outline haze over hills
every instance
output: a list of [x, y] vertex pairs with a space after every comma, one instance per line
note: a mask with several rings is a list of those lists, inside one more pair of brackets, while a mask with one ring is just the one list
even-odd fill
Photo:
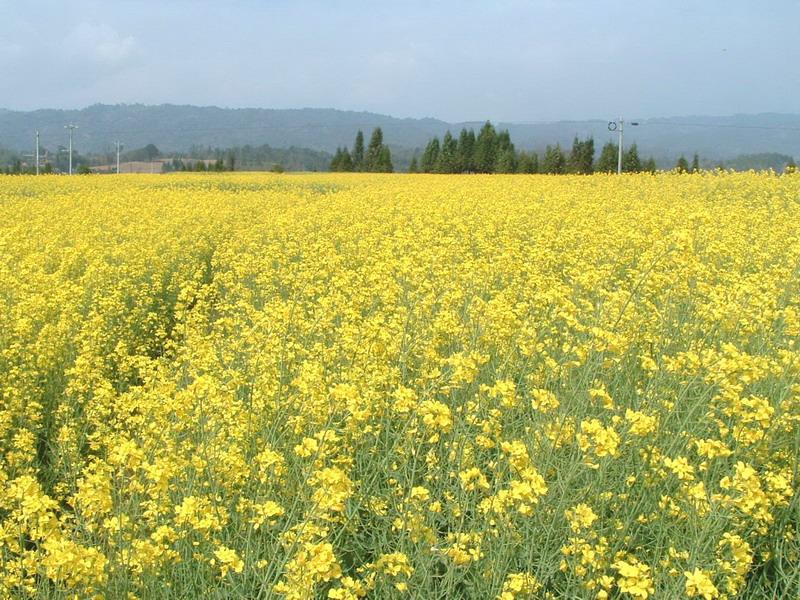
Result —
[[[223, 147], [268, 144], [274, 148], [302, 147], [331, 152], [339, 146], [351, 145], [357, 129], [368, 135], [372, 128], [381, 126], [385, 139], [392, 147], [411, 149], [423, 147], [431, 137], [443, 135], [447, 129], [456, 134], [462, 127], [479, 129], [483, 122], [450, 123], [437, 119], [398, 118], [374, 113], [325, 109], [234, 109], [182, 105], [98, 104], [79, 110], [44, 109], [26, 112], [0, 109], [0, 147], [18, 151], [31, 151], [35, 130], [40, 130], [42, 146], [52, 148], [68, 143], [64, 125], [71, 122], [77, 125], [74, 141], [79, 152], [107, 152], [118, 138], [130, 149], [152, 143], [163, 151], [184, 151], [193, 146]], [[728, 160], [742, 154], [774, 152], [800, 157], [800, 114], [761, 113], [750, 115], [673, 117], [639, 120], [639, 127], [626, 127], [626, 145], [636, 142], [641, 156], [653, 156], [660, 161], [672, 161], [680, 154], [689, 155], [696, 152], [709, 161]], [[607, 120], [586, 120], [543, 123], [495, 123], [498, 129], [508, 129], [517, 148], [539, 150], [556, 142], [568, 148], [574, 136], [593, 136], [597, 146], [617, 137], [607, 129]]]

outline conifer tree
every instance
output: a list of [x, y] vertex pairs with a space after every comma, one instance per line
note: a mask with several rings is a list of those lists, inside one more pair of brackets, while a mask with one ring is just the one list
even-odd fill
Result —
[[581, 166], [581, 162], [583, 150], [583, 144], [576, 135], [573, 141], [569, 157], [567, 163], [567, 169], [569, 173], [582, 173]]
[[438, 137], [434, 137], [427, 145], [423, 153], [420, 166], [422, 172], [429, 173], [433, 173], [438, 164], [440, 147], [440, 145]]
[[499, 153], [508, 150], [514, 150], [514, 146], [511, 140], [508, 130], [503, 130], [498, 132], [496, 138], [496, 151]]
[[595, 170], [599, 172], [612, 173], [617, 171], [618, 153], [618, 145], [608, 141], [603, 147], [597, 162]]
[[517, 170], [517, 158], [514, 150], [510, 148], [505, 149], [500, 151], [496, 163], [495, 172], [500, 173], [515, 173]]
[[517, 164], [517, 172], [529, 174], [533, 174], [538, 172], [538, 155], [534, 152], [529, 153], [522, 150], [519, 154]]
[[475, 170], [480, 173], [490, 173], [494, 172], [496, 161], [496, 145], [497, 137], [495, 129], [491, 123], [487, 121], [482, 128], [476, 139], [474, 153]]
[[655, 173], [656, 169], [656, 165], [655, 160], [652, 156], [643, 163], [642, 167], [642, 171], [651, 173]]
[[678, 160], [676, 164], [675, 169], [678, 173], [684, 173], [688, 172], [689, 168], [689, 164], [686, 158], [682, 154]]
[[381, 167], [381, 155], [383, 143], [383, 137], [381, 127], [377, 127], [373, 130], [364, 160], [364, 166], [363, 170], [371, 172], [378, 172]]
[[458, 172], [458, 147], [457, 142], [448, 129], [443, 138], [435, 171], [442, 173], [454, 173]]
[[347, 172], [351, 172], [354, 170], [354, 166], [352, 160], [349, 150], [345, 147], [342, 151], [340, 171]]
[[700, 172], [699, 155], [696, 153], [694, 153], [692, 162], [691, 167], [691, 171], [692, 173], [696, 173]]
[[364, 136], [362, 131], [358, 130], [355, 140], [351, 158], [353, 165], [353, 170], [358, 171], [363, 170], [364, 164]]
[[410, 173], [417, 173], [419, 172], [419, 168], [417, 159], [416, 154], [412, 157], [412, 158], [408, 171]]
[[595, 149], [593, 137], [588, 137], [583, 143], [581, 158], [581, 163], [582, 173], [589, 174], [593, 173], [593, 169]]
[[497, 133], [495, 147], [496, 159], [494, 168], [494, 172], [503, 173], [512, 173], [516, 171], [516, 164], [517, 160], [515, 148], [511, 140], [508, 130], [504, 130]]
[[391, 154], [390, 150], [388, 146], [383, 143], [380, 148], [379, 155], [378, 165], [377, 170], [378, 172], [391, 173], [393, 172], [393, 164], [391, 158]]
[[329, 168], [330, 172], [337, 172], [341, 170], [342, 152], [341, 147], [337, 147], [336, 151], [331, 161]]
[[580, 140], [575, 136], [570, 154], [567, 163], [567, 169], [569, 173], [590, 174], [593, 172], [594, 153], [594, 141], [591, 137], [584, 140]]
[[623, 159], [623, 172], [637, 172], [641, 171], [641, 162], [638, 153], [637, 145], [634, 143], [624, 152]]
[[458, 168], [459, 172], [472, 172], [475, 170], [474, 161], [474, 152], [476, 139], [474, 131], [470, 129], [468, 132], [464, 127], [460, 133], [458, 143]]
[[559, 144], [553, 146], [547, 145], [542, 164], [542, 170], [544, 173], [555, 174], [562, 174], [566, 172], [566, 158]]

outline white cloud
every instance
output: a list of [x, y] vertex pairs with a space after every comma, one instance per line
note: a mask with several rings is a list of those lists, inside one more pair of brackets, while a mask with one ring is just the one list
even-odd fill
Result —
[[135, 52], [136, 42], [134, 36], [123, 36], [109, 25], [85, 23], [79, 24], [69, 32], [65, 40], [66, 51], [71, 55], [86, 58], [103, 63], [117, 63], [125, 60]]

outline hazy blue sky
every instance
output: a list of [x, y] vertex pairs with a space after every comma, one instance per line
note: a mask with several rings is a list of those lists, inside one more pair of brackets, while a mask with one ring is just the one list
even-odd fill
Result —
[[431, 116], [451, 121], [485, 119], [527, 121], [610, 117], [621, 113], [640, 117], [751, 112], [800, 112], [800, 0], [660, 2], [505, 0], [480, 2], [461, 0], [391, 2], [248, 0], [107, 1], [31, 2], [0, 0], [0, 108], [29, 109], [44, 107], [76, 108], [95, 103], [170, 103], [269, 108], [332, 107], [416, 117]]

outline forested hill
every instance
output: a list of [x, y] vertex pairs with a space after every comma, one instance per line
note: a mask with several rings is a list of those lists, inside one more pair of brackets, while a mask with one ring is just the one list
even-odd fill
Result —
[[225, 147], [269, 144], [272, 148], [301, 147], [332, 152], [340, 145], [351, 142], [357, 130], [371, 131], [375, 127], [381, 127], [386, 137], [392, 144], [412, 148], [424, 145], [432, 135], [444, 133], [449, 124], [433, 119], [400, 119], [372, 113], [326, 109], [233, 109], [176, 105], [95, 105], [81, 110], [62, 110], [46, 109], [27, 112], [0, 110], [0, 147], [17, 150], [28, 149], [32, 143], [34, 130], [39, 129], [44, 143], [50, 146], [66, 143], [65, 123], [74, 123], [79, 127], [75, 132], [75, 143], [85, 152], [102, 152], [118, 138], [131, 148], [153, 143], [163, 151], [185, 150], [193, 146]]
[[[436, 119], [397, 118], [374, 113], [323, 109], [242, 109], [169, 105], [95, 105], [81, 110], [45, 109], [27, 112], [0, 109], [0, 147], [20, 151], [31, 151], [35, 129], [41, 131], [41, 143], [50, 149], [66, 143], [65, 123], [76, 123], [75, 144], [82, 152], [106, 152], [118, 138], [130, 149], [152, 143], [163, 151], [185, 150], [193, 146], [225, 147], [268, 144], [274, 148], [296, 146], [331, 152], [351, 142], [357, 130], [369, 131], [381, 126], [386, 142], [395, 147], [422, 148], [432, 136], [442, 136], [448, 129], [456, 134], [462, 127], [480, 128], [481, 122], [451, 123]], [[642, 154], [667, 159], [696, 152], [709, 159], [726, 160], [741, 154], [772, 152], [800, 156], [800, 114], [763, 113], [754, 115], [676, 117], [640, 120], [638, 127], [626, 126], [626, 142], [636, 142]], [[608, 131], [606, 120], [540, 123], [496, 123], [498, 130], [507, 128], [517, 148], [539, 150], [550, 144], [570, 145], [574, 136], [593, 136], [599, 145], [616, 137]]]

